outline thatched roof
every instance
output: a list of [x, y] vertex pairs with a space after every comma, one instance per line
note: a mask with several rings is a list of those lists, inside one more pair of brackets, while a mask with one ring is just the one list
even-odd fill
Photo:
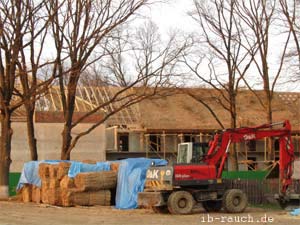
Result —
[[[212, 114], [204, 105], [186, 93], [179, 93], [170, 96], [154, 99], [148, 99], [140, 103], [141, 123], [146, 129], [153, 130], [162, 129], [169, 130], [176, 129], [180, 130], [193, 129], [205, 130], [222, 129]], [[256, 97], [252, 92], [243, 90], [239, 92], [237, 100], [237, 126], [253, 126], [263, 124], [267, 122], [266, 111], [263, 106], [259, 102]], [[300, 100], [300, 93], [274, 93], [273, 108], [273, 121], [282, 121], [287, 119], [291, 121], [293, 128], [298, 130], [300, 119], [300, 110], [299, 106]], [[230, 128], [230, 113], [223, 108], [222, 103], [226, 104], [225, 100], [216, 91], [209, 89], [185, 89], [184, 92], [192, 92], [192, 95], [202, 100], [210, 107], [226, 128]], [[255, 93], [263, 100], [264, 93], [260, 91]]]
[[[108, 126], [115, 125], [126, 125], [129, 127], [137, 127], [149, 130], [215, 130], [221, 128], [212, 114], [199, 100], [199, 99], [209, 106], [226, 128], [230, 128], [230, 113], [224, 109], [223, 105], [228, 105], [223, 97], [216, 90], [201, 88], [197, 88], [175, 89], [166, 88], [158, 90], [159, 95], [148, 98], [117, 113], [106, 122]], [[266, 110], [258, 100], [257, 95], [260, 99], [264, 99], [264, 94], [261, 90], [254, 93], [248, 90], [240, 90], [237, 96], [237, 126], [253, 126], [262, 124], [267, 122], [266, 118]], [[290, 120], [294, 130], [299, 130], [300, 114], [300, 93], [280, 92], [274, 93], [273, 108], [273, 121]], [[104, 87], [82, 87], [77, 90], [76, 107], [75, 111], [80, 115], [91, 110], [114, 96], [121, 88], [119, 87]], [[40, 97], [36, 105], [37, 112], [47, 112], [47, 116], [54, 119], [58, 118], [57, 113], [61, 113], [62, 109], [58, 87], [51, 87], [46, 95]], [[104, 114], [113, 110], [124, 103], [123, 100], [109, 105], [99, 111], [99, 115]], [[146, 90], [139, 88], [131, 88], [121, 95], [131, 95]], [[15, 113], [16, 118], [21, 118], [21, 121], [25, 119], [24, 114], [24, 110], [21, 106]], [[57, 115], [53, 117], [49, 116], [50, 113]], [[93, 119], [97, 120], [98, 116]]]

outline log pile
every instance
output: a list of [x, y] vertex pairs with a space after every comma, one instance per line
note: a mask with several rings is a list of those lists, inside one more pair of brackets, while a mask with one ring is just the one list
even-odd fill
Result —
[[93, 191], [109, 189], [114, 188], [116, 185], [117, 177], [117, 173], [114, 171], [104, 171], [100, 172], [93, 172], [79, 173], [75, 178], [74, 182], [76, 187], [82, 191]]
[[64, 162], [57, 164], [51, 164], [41, 163], [39, 166], [39, 176], [41, 180], [41, 186], [40, 188], [33, 185], [26, 184], [22, 189], [22, 196], [23, 202], [34, 202], [66, 207], [79, 205], [84, 206], [101, 205], [106, 206], [111, 205], [112, 200], [111, 191], [116, 190], [117, 180], [117, 171], [118, 165], [113, 165], [110, 171], [93, 172], [79, 173], [74, 179], [69, 177], [68, 176], [68, 171], [70, 167], [70, 163]]

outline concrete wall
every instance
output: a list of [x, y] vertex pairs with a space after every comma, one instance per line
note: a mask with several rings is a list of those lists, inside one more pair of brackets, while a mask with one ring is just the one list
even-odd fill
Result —
[[[60, 159], [60, 151], [62, 140], [61, 134], [63, 126], [62, 123], [35, 123], [39, 160], [52, 159]], [[105, 159], [106, 140], [105, 135], [105, 127], [106, 126], [102, 125], [97, 128], [91, 133], [86, 136], [81, 138], [73, 150], [71, 154], [71, 160], [76, 160], [80, 161], [86, 159], [92, 159], [98, 161], [104, 161]], [[11, 172], [19, 172], [22, 170], [24, 162], [30, 161], [30, 155], [29, 148], [27, 142], [27, 136], [26, 123], [13, 123], [12, 125], [14, 133], [13, 132], [12, 149], [11, 155], [12, 161], [11, 168]], [[73, 131], [73, 136], [74, 136], [81, 131], [83, 131], [91, 126], [91, 124], [85, 124], [79, 124]]]

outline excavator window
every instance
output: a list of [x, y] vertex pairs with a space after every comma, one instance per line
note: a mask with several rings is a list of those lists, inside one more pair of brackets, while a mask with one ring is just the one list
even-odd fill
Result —
[[207, 154], [209, 147], [208, 143], [197, 143], [188, 142], [184, 143], [180, 143], [178, 147], [178, 150], [177, 163], [199, 163], [203, 161], [203, 157]]
[[207, 154], [209, 147], [208, 143], [193, 143], [192, 159], [191, 160], [192, 163], [197, 163], [201, 162], [203, 157]]

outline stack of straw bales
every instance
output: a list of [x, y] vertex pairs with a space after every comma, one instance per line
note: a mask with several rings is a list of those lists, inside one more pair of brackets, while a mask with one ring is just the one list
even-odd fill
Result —
[[25, 185], [22, 189], [22, 198], [24, 202], [28, 202], [32, 201], [37, 203], [41, 203], [59, 206], [74, 206], [79, 205], [84, 206], [101, 205], [106, 206], [111, 205], [111, 201], [115, 191], [117, 183], [118, 163], [112, 163], [110, 171], [93, 172], [79, 173], [74, 179], [67, 176], [70, 165], [68, 162], [61, 162], [58, 164], [51, 164], [41, 163], [39, 166], [39, 174], [41, 181], [41, 188], [31, 185]]
[[65, 187], [73, 187], [74, 183], [72, 179], [68, 178], [67, 174], [70, 167], [70, 163], [66, 162], [61, 162], [58, 164], [51, 164], [41, 163], [39, 166], [39, 174], [41, 181], [41, 202], [47, 204], [62, 206], [62, 201], [61, 196], [62, 192]]

